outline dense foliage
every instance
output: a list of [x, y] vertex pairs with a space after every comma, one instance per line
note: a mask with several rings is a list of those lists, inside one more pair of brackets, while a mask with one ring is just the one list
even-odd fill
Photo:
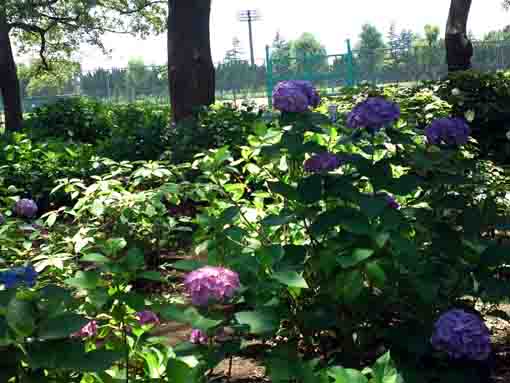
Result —
[[[499, 145], [484, 153], [484, 126], [504, 131], [494, 114], [509, 112], [504, 104], [481, 117], [486, 99], [476, 100], [468, 79], [479, 78], [501, 97], [506, 96], [503, 75], [496, 81], [468, 72], [463, 83], [456, 80], [410, 88], [395, 87], [346, 89], [336, 100], [338, 117], [330, 120], [325, 113], [330, 99], [318, 106], [310, 86], [279, 87], [281, 113], [268, 114], [247, 105], [240, 109], [227, 106], [200, 111], [194, 125], [169, 128], [166, 111], [155, 106], [135, 104], [116, 107], [79, 99], [37, 110], [28, 121], [25, 133], [6, 136], [0, 161], [0, 250], [5, 266], [0, 272], [0, 345], [2, 381], [26, 380], [91, 383], [125, 381], [200, 382], [219, 361], [247, 352], [247, 339], [261, 341], [260, 356], [273, 382], [476, 382], [489, 371], [492, 356], [486, 328], [474, 303], [498, 303], [510, 295], [510, 286], [506, 278], [508, 246], [500, 240], [508, 225], [508, 176], [496, 161]], [[168, 319], [190, 325], [190, 340], [171, 348], [151, 330]], [[186, 272], [183, 290], [172, 290], [179, 286], [167, 270]], [[202, 257], [175, 261], [168, 253], [184, 255], [191, 247]], [[148, 294], [142, 289], [151, 282], [172, 292]], [[137, 141], [151, 140], [150, 151], [135, 151]], [[296, 113], [292, 101], [303, 102]]]

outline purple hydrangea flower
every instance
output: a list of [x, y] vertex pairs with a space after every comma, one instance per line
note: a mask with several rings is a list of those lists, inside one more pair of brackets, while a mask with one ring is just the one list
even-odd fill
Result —
[[352, 129], [359, 128], [366, 128], [373, 132], [385, 126], [394, 122], [400, 118], [400, 109], [398, 105], [381, 97], [371, 97], [356, 105], [347, 117], [347, 126]]
[[216, 267], [206, 266], [189, 273], [186, 277], [184, 283], [186, 291], [191, 297], [193, 304], [199, 306], [205, 306], [210, 302], [222, 302], [233, 297], [236, 292], [240, 287], [240, 282], [238, 274], [232, 271], [222, 267]]
[[316, 89], [309, 81], [292, 80], [290, 81], [284, 81], [277, 84], [273, 91], [273, 104], [275, 108], [283, 112], [305, 112], [310, 107], [317, 107], [320, 102], [320, 97]]
[[476, 315], [459, 309], [455, 309], [447, 312], [440, 316], [435, 325], [435, 329], [431, 341], [432, 346], [437, 350], [445, 352], [451, 357], [455, 359], [465, 359], [477, 361], [482, 361], [487, 359], [491, 352], [491, 346], [490, 333], [484, 322]]
[[77, 332], [72, 334], [71, 337], [87, 338], [90, 337], [96, 336], [98, 331], [97, 327], [97, 323], [95, 320], [91, 320], [93, 321], [90, 321]]
[[21, 217], [32, 218], [37, 214], [38, 209], [37, 205], [34, 200], [28, 199], [22, 199], [18, 200], [15, 206], [15, 211], [17, 215]]
[[6, 289], [14, 288], [21, 284], [25, 284], [26, 286], [31, 287], [35, 286], [38, 274], [33, 267], [31, 266], [14, 268], [10, 270], [0, 273], [0, 283], [4, 285]]
[[331, 171], [336, 169], [343, 163], [340, 157], [336, 155], [331, 153], [325, 152], [326, 153], [317, 154], [313, 156], [305, 161], [304, 166], [305, 171], [310, 172], [314, 172]]
[[441, 118], [435, 120], [425, 129], [425, 133], [428, 143], [436, 145], [443, 143], [447, 145], [456, 146], [467, 144], [470, 133], [470, 129], [466, 121], [461, 118]]
[[391, 208], [392, 209], [397, 209], [397, 211], [400, 207], [400, 205], [393, 196], [389, 195], [386, 195], [386, 198], [387, 206]]
[[207, 344], [208, 340], [208, 337], [206, 333], [201, 330], [197, 329], [193, 329], [191, 332], [190, 337], [190, 342], [194, 344], [199, 344], [203, 345]]
[[154, 312], [147, 310], [139, 312], [135, 314], [138, 320], [141, 325], [152, 324], [159, 324], [160, 322], [158, 317]]

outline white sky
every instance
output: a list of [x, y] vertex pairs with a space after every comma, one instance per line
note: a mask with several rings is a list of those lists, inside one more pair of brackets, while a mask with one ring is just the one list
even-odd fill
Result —
[[[237, 36], [240, 40], [247, 59], [249, 54], [248, 29], [246, 23], [237, 22], [237, 11], [244, 9], [258, 9], [263, 16], [263, 20], [254, 23], [254, 42], [256, 62], [263, 63], [265, 55], [265, 45], [271, 43], [278, 30], [286, 40], [295, 39], [304, 32], [311, 32], [323, 43], [330, 54], [336, 54], [345, 52], [345, 39], [350, 38], [354, 43], [360, 33], [361, 25], [368, 22], [376, 25], [385, 36], [391, 23], [395, 21], [398, 29], [411, 29], [422, 34], [424, 25], [429, 24], [439, 25], [443, 34], [449, 8], [450, 0], [315, 0], [311, 1], [299, 0], [212, 0], [211, 40], [214, 62], [220, 61], [231, 46], [233, 37]], [[146, 64], [164, 64], [166, 60], [166, 43], [165, 36], [150, 37], [146, 40], [139, 40], [132, 37], [107, 35], [104, 40], [106, 47], [113, 50], [110, 58], [93, 49], [83, 49], [81, 56], [83, 69], [87, 70], [99, 67], [118, 67], [125, 66], [130, 57], [142, 57]], [[510, 12], [506, 12], [502, 9], [501, 0], [474, 0], [470, 16], [468, 28], [478, 37], [489, 31], [502, 28], [510, 23]]]

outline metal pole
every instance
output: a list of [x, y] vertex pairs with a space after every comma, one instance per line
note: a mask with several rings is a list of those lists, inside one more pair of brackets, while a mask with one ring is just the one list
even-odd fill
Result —
[[250, 51], [251, 61], [251, 65], [253, 68], [255, 64], [254, 61], [254, 51], [253, 42], [252, 25], [252, 21], [253, 21], [251, 12], [249, 9], [247, 12], [248, 20], [249, 33]]
[[273, 76], [272, 78], [273, 73], [271, 57], [270, 52], [270, 48], [267, 44], [266, 47], [266, 88], [268, 100], [268, 107], [272, 109], [272, 101], [273, 81]]

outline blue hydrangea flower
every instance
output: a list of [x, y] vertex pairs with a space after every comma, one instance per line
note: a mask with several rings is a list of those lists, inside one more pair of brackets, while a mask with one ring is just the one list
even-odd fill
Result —
[[434, 332], [431, 338], [431, 343], [434, 348], [439, 351], [446, 352], [452, 359], [466, 359], [476, 361], [482, 361], [488, 359], [491, 352], [491, 343], [489, 331], [483, 320], [476, 315], [459, 309], [454, 309], [442, 314], [435, 324], [434, 328]]
[[425, 133], [428, 143], [436, 145], [445, 144], [451, 146], [459, 146], [467, 143], [470, 135], [470, 129], [466, 121], [461, 118], [441, 118], [435, 120], [425, 129]]
[[15, 211], [16, 213], [19, 217], [32, 218], [37, 214], [38, 208], [36, 202], [30, 199], [24, 199], [26, 198], [18, 200], [15, 206]]
[[283, 112], [305, 112], [310, 107], [317, 107], [320, 102], [320, 97], [314, 86], [309, 81], [293, 80], [288, 81], [284, 81], [277, 84], [273, 91], [273, 104], [275, 108]]
[[398, 105], [381, 97], [371, 97], [355, 106], [351, 112], [347, 115], [347, 126], [352, 129], [361, 128], [367, 128], [370, 132], [374, 132], [385, 126], [395, 122], [400, 118], [400, 109]]
[[19, 285], [24, 284], [29, 287], [35, 286], [38, 275], [37, 271], [30, 265], [26, 267], [19, 267], [8, 270], [4, 272], [0, 272], [0, 283], [4, 285], [6, 289], [14, 288]]
[[316, 172], [331, 171], [337, 169], [342, 163], [342, 159], [338, 156], [332, 153], [324, 152], [326, 153], [317, 154], [306, 160], [304, 164], [304, 170], [308, 172]]

